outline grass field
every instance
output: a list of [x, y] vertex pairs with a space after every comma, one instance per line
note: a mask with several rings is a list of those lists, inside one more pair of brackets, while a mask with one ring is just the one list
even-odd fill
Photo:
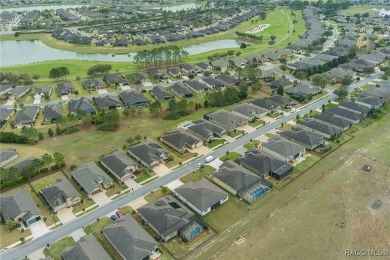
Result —
[[50, 256], [52, 259], [56, 260], [60, 260], [62, 259], [61, 254], [64, 249], [75, 246], [76, 243], [72, 237], [65, 237], [60, 240], [56, 242], [51, 244], [49, 248], [45, 248], [43, 252], [44, 252], [45, 256]]
[[[389, 172], [390, 168], [390, 136], [387, 131], [390, 127], [390, 121], [388, 117], [381, 121], [362, 128], [355, 133], [355, 137], [337, 149], [280, 191], [273, 191], [267, 194], [266, 200], [260, 199], [260, 204], [252, 208], [249, 214], [243, 217], [233, 226], [224, 230], [221, 234], [200, 250], [192, 255], [189, 259], [256, 259], [265, 255], [270, 259], [314, 259], [347, 259], [344, 249], [387, 249], [390, 241], [390, 192], [389, 188], [390, 184]], [[372, 210], [370, 206], [372, 201], [377, 198], [382, 199], [382, 206], [376, 210]], [[365, 163], [372, 165], [373, 170], [370, 174], [361, 170]], [[242, 233], [246, 233], [246, 238], [240, 243], [234, 243]], [[328, 169], [327, 174], [321, 174]], [[372, 134], [375, 133], [375, 139]]]
[[229, 152], [229, 154], [224, 155], [221, 157], [220, 158], [221, 161], [233, 160], [238, 158], [242, 157], [242, 155], [236, 152]]

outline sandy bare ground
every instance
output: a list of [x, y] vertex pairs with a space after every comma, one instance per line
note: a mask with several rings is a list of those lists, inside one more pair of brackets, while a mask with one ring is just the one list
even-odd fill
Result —
[[257, 33], [261, 32], [266, 29], [271, 25], [269, 24], [262, 24], [260, 25], [255, 27], [245, 32], [248, 33]]

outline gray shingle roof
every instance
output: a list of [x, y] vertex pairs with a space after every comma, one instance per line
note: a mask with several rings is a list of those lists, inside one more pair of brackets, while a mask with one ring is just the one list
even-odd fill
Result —
[[291, 95], [312, 95], [321, 91], [321, 88], [316, 86], [308, 85], [304, 84], [300, 84], [296, 86], [288, 89], [286, 92], [287, 93]]
[[61, 205], [66, 202], [66, 199], [70, 197], [80, 197], [80, 195], [77, 191], [72, 185], [66, 177], [61, 177], [63, 178], [58, 179], [56, 183], [48, 187], [41, 189], [40, 191], [44, 197], [51, 207], [53, 209], [58, 206]]
[[137, 167], [137, 163], [131, 158], [126, 154], [122, 153], [118, 151], [116, 151], [102, 158], [101, 157], [101, 162], [102, 162], [113, 172], [121, 178], [127, 174], [128, 173], [124, 170], [129, 166], [133, 166]]
[[294, 156], [302, 151], [306, 148], [301, 145], [297, 144], [286, 139], [278, 136], [273, 136], [267, 140], [269, 141], [262, 144], [263, 147], [275, 152], [288, 158], [289, 157]]
[[228, 197], [228, 194], [218, 187], [203, 177], [202, 179], [196, 182], [190, 182], [183, 185], [175, 189], [175, 192], [184, 198], [198, 209], [202, 211], [206, 210], [217, 203], [223, 199]]
[[202, 140], [194, 136], [189, 133], [180, 130], [172, 132], [166, 133], [160, 138], [175, 146], [179, 148], [180, 148], [184, 149], [188, 143], [189, 144], [192, 145]]
[[293, 141], [295, 141], [308, 147], [311, 147], [317, 145], [322, 142], [323, 138], [321, 135], [311, 132], [312, 131], [307, 131], [301, 128], [296, 127], [291, 130], [282, 131], [280, 134], [281, 136]]
[[93, 234], [92, 234], [81, 237], [74, 247], [70, 248], [64, 250], [61, 255], [63, 260], [111, 260], [111, 258], [101, 245], [97, 240]]
[[193, 221], [198, 221], [195, 215], [184, 207], [181, 203], [171, 196], [167, 196], [156, 200], [158, 201], [151, 202], [137, 209], [138, 213], [146, 220], [148, 224], [154, 227], [162, 236], [166, 237], [188, 225]]
[[119, 94], [120, 98], [124, 101], [125, 105], [130, 106], [145, 106], [149, 104], [149, 100], [141, 93], [137, 91], [124, 91]]
[[226, 161], [220, 166], [218, 171], [213, 174], [213, 177], [218, 179], [236, 191], [246, 190], [254, 184], [260, 181], [262, 177], [260, 177], [248, 170], [236, 163], [232, 161]]
[[41, 215], [41, 212], [26, 189], [24, 188], [11, 194], [8, 194], [0, 197], [0, 201], [1, 213], [5, 221], [14, 220], [19, 214], [23, 212], [27, 212], [27, 214], [23, 216], [23, 220], [28, 220], [31, 216], [36, 215]]
[[12, 148], [9, 148], [5, 150], [0, 153], [0, 166], [1, 164], [1, 163], [7, 160], [16, 155], [18, 155], [17, 150]]
[[111, 109], [109, 108], [119, 107], [123, 104], [122, 103], [119, 99], [118, 96], [104, 95], [106, 96], [98, 96], [94, 97], [96, 104], [100, 110]]
[[183, 96], [181, 95], [188, 96], [193, 94], [193, 91], [188, 87], [182, 83], [181, 82], [177, 82], [171, 86], [171, 90], [177, 94], [178, 95]]
[[50, 105], [46, 105], [44, 108], [44, 118], [47, 119], [52, 120], [56, 120], [62, 117], [63, 117], [63, 108], [61, 104], [52, 104]]
[[152, 90], [151, 89], [151, 94], [158, 99], [168, 99], [172, 98], [172, 96], [164, 87], [160, 86], [154, 86]]
[[74, 91], [74, 87], [72, 83], [69, 81], [65, 81], [67, 82], [58, 83], [57, 86], [57, 90], [59, 94], [68, 93], [70, 93]]
[[341, 117], [351, 120], [355, 121], [359, 121], [363, 119], [364, 116], [360, 113], [352, 111], [349, 110], [338, 106], [334, 107], [333, 107], [327, 110], [328, 112]]
[[80, 99], [74, 99], [70, 100], [68, 104], [70, 114], [71, 113], [76, 113], [80, 110], [85, 112], [89, 114], [91, 114], [95, 113], [95, 110], [91, 102], [88, 98], [84, 97]]
[[15, 119], [15, 123], [18, 124], [28, 124], [33, 123], [37, 114], [39, 110], [39, 107], [35, 106], [26, 106], [18, 113]]
[[0, 111], [0, 122], [3, 121], [4, 121], [15, 111], [12, 109], [2, 108], [1, 106]]
[[194, 133], [198, 136], [203, 137], [201, 138], [207, 139], [214, 136], [215, 135], [219, 136], [226, 131], [221, 127], [213, 123], [203, 119], [202, 119], [191, 122], [195, 125], [193, 125], [188, 127], [188, 130], [192, 131]]
[[363, 105], [362, 105], [349, 101], [347, 101], [343, 100], [339, 102], [339, 106], [342, 107], [355, 111], [365, 114], [368, 114], [371, 110], [371, 109]]
[[222, 126], [227, 128], [230, 129], [234, 128], [241, 124], [248, 122], [249, 121], [245, 118], [241, 116], [232, 113], [223, 109], [222, 109], [215, 112], [207, 114], [207, 117], [211, 119], [216, 122]]
[[124, 259], [131, 260], [136, 260], [143, 259], [148, 256], [157, 244], [149, 234], [129, 215], [125, 215], [124, 217], [116, 221], [115, 225], [108, 226], [101, 231], [106, 237], [109, 241], [120, 254]]
[[250, 103], [244, 103], [242, 104], [241, 104], [232, 109], [232, 111], [234, 111], [248, 117], [259, 117], [257, 116], [268, 112], [269, 112], [269, 110], [259, 107]]
[[150, 165], [151, 164], [162, 159], [167, 156], [168, 156], [169, 153], [163, 148], [157, 144], [149, 141], [145, 141], [147, 142], [140, 143], [133, 146], [129, 147], [128, 152], [129, 150], [129, 154], [133, 154], [144, 162]]
[[33, 161], [37, 159], [35, 156], [33, 156], [18, 162], [12, 165], [7, 167], [6, 169], [8, 170], [12, 168], [14, 168], [20, 170], [26, 169], [32, 167]]
[[75, 170], [71, 173], [73, 177], [84, 189], [87, 193], [90, 193], [96, 189], [102, 189], [109, 185], [114, 181], [95, 163], [93, 161], [82, 166]]
[[306, 119], [300, 123], [301, 125], [320, 132], [331, 136], [334, 135], [340, 135], [343, 131], [343, 129], [339, 127], [333, 126], [327, 123], [326, 123], [312, 119]]
[[343, 128], [348, 127], [354, 123], [350, 120], [343, 118], [337, 116], [333, 114], [326, 111], [325, 111], [320, 114], [315, 116], [314, 118], [317, 120], [319, 120], [333, 125], [339, 127]]

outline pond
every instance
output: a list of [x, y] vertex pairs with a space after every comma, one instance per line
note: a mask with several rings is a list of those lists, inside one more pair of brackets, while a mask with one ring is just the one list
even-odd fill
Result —
[[160, 7], [153, 8], [155, 9], [159, 9], [167, 11], [177, 12], [179, 11], [193, 9], [197, 8], [201, 6], [201, 4], [195, 3], [189, 3], [185, 4], [172, 6]]
[[67, 9], [70, 8], [76, 8], [81, 7], [86, 5], [78, 4], [80, 5], [74, 4], [72, 5], [52, 5], [36, 6], [18, 7], [9, 7], [11, 8], [6, 7], [2, 7], [1, 11], [5, 11], [12, 12], [14, 11], [19, 12], [29, 11], [36, 10], [40, 11], [47, 10]]
[[[134, 61], [134, 57], [135, 53], [123, 54], [118, 54], [114, 55], [110, 54], [89, 54], [66, 51], [52, 48], [47, 46], [38, 40], [33, 40], [29, 41], [0, 41], [0, 48], [1, 53], [0, 58], [0, 66], [10, 66], [27, 64], [37, 62], [59, 60], [86, 60], [93, 61], [116, 62], [129, 62]], [[238, 48], [242, 42], [231, 39], [226, 39], [224, 40], [212, 41], [188, 46], [183, 49], [187, 50], [191, 56], [192, 55], [198, 54], [220, 49], [233, 48]]]
[[382, 9], [377, 8], [373, 8], [372, 10], [380, 12], [380, 14], [381, 16], [390, 15], [390, 11], [389, 9], [381, 8]]

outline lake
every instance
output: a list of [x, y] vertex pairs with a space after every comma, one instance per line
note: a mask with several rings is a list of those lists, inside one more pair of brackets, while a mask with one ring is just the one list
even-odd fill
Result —
[[381, 17], [382, 16], [386, 15], [390, 15], [390, 11], [389, 9], [381, 8], [382, 9], [377, 8], [373, 8], [372, 10], [380, 12]]
[[201, 6], [201, 4], [195, 3], [189, 3], [185, 4], [172, 6], [160, 7], [153, 8], [156, 9], [161, 9], [166, 11], [179, 12], [177, 11], [185, 10], [194, 9]]
[[[59, 60], [86, 60], [93, 61], [116, 62], [133, 62], [135, 53], [123, 54], [118, 54], [114, 55], [110, 54], [87, 54], [61, 50], [52, 48], [44, 44], [38, 40], [32, 40], [30, 41], [0, 41], [0, 49], [1, 53], [0, 58], [0, 66], [10, 66], [27, 64], [37, 62]], [[220, 49], [233, 48], [238, 48], [242, 42], [231, 39], [226, 39], [224, 40], [212, 41], [188, 46], [183, 49], [187, 50], [191, 56], [192, 55], [198, 54]]]

